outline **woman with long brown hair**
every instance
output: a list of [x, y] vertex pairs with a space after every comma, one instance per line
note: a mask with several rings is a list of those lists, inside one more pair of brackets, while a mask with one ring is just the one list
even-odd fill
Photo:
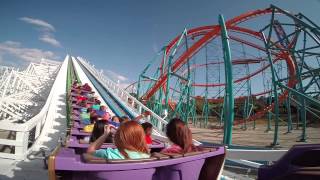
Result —
[[188, 127], [187, 124], [180, 119], [179, 118], [175, 118], [171, 120], [170, 121], [166, 127], [166, 134], [169, 139], [173, 144], [169, 147], [163, 150], [162, 151], [162, 152], [173, 153], [186, 153], [194, 151], [198, 151], [197, 150], [196, 146], [193, 145], [192, 139], [192, 135], [191, 131]]
[[96, 141], [91, 144], [88, 149], [87, 152], [97, 157], [109, 159], [130, 159], [149, 158], [150, 156], [148, 151], [148, 147], [145, 141], [145, 134], [143, 128], [137, 122], [133, 121], [129, 121], [120, 125], [120, 126], [115, 133], [114, 142], [117, 148], [114, 149], [110, 148], [104, 149], [100, 149], [101, 146], [105, 141], [107, 139], [113, 128], [113, 126], [109, 125], [105, 126], [105, 131], [103, 135], [99, 137]]

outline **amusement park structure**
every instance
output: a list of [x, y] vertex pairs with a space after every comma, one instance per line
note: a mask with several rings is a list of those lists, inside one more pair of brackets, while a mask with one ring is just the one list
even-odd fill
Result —
[[[222, 15], [218, 15], [218, 24], [186, 29], [162, 48], [140, 73], [138, 81], [123, 89], [120, 84], [113, 81], [85, 58], [67, 55], [62, 63], [43, 59], [37, 63], [31, 63], [26, 70], [0, 66], [0, 150], [1, 165], [0, 172], [8, 178], [16, 177], [24, 179], [26, 174], [30, 175], [30, 179], [44, 179], [40, 173], [50, 179], [164, 179], [168, 180], [185, 179], [227, 179], [221, 173], [229, 167], [238, 168], [235, 174], [239, 174], [239, 169], [246, 171], [245, 180], [249, 171], [254, 170], [259, 179], [297, 179], [301, 176], [319, 180], [319, 145], [318, 136], [309, 141], [318, 143], [318, 144], [303, 143], [312, 135], [307, 130], [312, 125], [319, 126], [320, 112], [320, 27], [302, 14], [293, 14], [272, 5], [268, 8], [252, 11], [225, 21]], [[86, 151], [94, 144], [100, 144], [96, 149], [119, 148], [116, 142], [90, 142], [93, 132], [87, 127], [96, 127], [97, 122], [88, 111], [99, 103], [101, 107], [96, 112], [106, 113], [98, 120], [107, 120], [103, 123], [112, 123], [106, 115], [138, 119], [139, 123], [152, 122], [152, 143], [147, 145], [151, 157], [136, 159], [126, 158], [122, 159], [100, 158]], [[165, 133], [167, 125], [172, 117], [178, 117], [195, 127], [206, 128], [216, 128], [223, 132], [222, 144], [210, 139], [210, 142], [193, 139], [194, 150], [189, 152], [169, 153], [162, 152], [172, 143]], [[272, 147], [262, 147], [252, 146], [246, 141], [244, 146], [233, 146], [232, 137], [235, 127], [245, 130], [250, 128], [258, 130], [262, 125], [265, 132], [273, 131]], [[302, 142], [298, 145], [294, 142], [290, 144], [291, 150], [274, 148], [279, 143], [283, 129], [287, 133], [299, 131], [299, 137], [295, 139]], [[90, 123], [84, 123], [86, 119], [84, 114], [89, 115]], [[34, 165], [40, 165], [39, 160], [44, 164], [44, 169]], [[144, 134], [142, 134], [140, 143], [144, 141]], [[197, 133], [192, 128], [193, 138]], [[263, 139], [253, 137], [256, 142]], [[119, 123], [120, 128], [124, 125]]]
[[196, 126], [204, 127], [213, 126], [224, 129], [224, 136], [223, 143], [231, 145], [233, 126], [240, 125], [244, 130], [248, 128], [249, 123], [255, 128], [256, 119], [266, 122], [266, 131], [274, 130], [274, 136], [272, 145], [278, 145], [279, 131], [279, 125], [286, 125], [288, 134], [295, 127], [302, 130], [299, 141], [307, 141], [307, 124], [317, 122], [320, 118], [319, 106], [320, 84], [319, 74], [320, 62], [320, 27], [301, 13], [294, 14], [272, 5], [268, 8], [257, 10], [242, 14], [225, 22], [222, 15], [219, 16], [219, 24], [186, 29], [162, 48], [143, 70], [139, 76], [138, 81], [125, 88], [133, 95], [156, 113], [168, 120], [175, 116], [179, 116]]
[[42, 132], [48, 113], [49, 103], [53, 94], [49, 90], [51, 89], [58, 73], [61, 64], [60, 62], [43, 59], [36, 63], [30, 63], [26, 69], [22, 70], [1, 66], [0, 67], [0, 118], [1, 136], [0, 140], [1, 144], [0, 158], [6, 158], [21, 159], [25, 158], [26, 154], [31, 152], [30, 148], [36, 141]]

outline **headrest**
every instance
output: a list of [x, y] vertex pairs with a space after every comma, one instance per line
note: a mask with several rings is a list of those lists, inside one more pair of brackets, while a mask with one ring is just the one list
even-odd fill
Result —
[[177, 153], [171, 153], [161, 152], [161, 154], [168, 156], [171, 158], [178, 158], [183, 157], [183, 154]]
[[156, 152], [154, 152], [154, 154], [153, 152], [151, 156], [154, 157], [155, 157], [159, 160], [170, 159], [170, 156]]
[[184, 157], [190, 156], [197, 155], [210, 152], [210, 149], [204, 149], [200, 151], [196, 151], [183, 154], [183, 158]]
[[216, 148], [214, 147], [197, 147], [198, 150], [196, 151], [185, 153], [163, 153], [161, 152], [162, 155], [165, 155], [170, 157], [171, 158], [177, 158], [190, 156], [197, 155], [210, 152], [216, 151]]
[[146, 158], [136, 159], [107, 159], [96, 157], [90, 154], [86, 153], [85, 152], [82, 156], [84, 160], [86, 163], [101, 164], [107, 163], [112, 164], [129, 163], [133, 163], [148, 162], [153, 161], [158, 159], [155, 157]]

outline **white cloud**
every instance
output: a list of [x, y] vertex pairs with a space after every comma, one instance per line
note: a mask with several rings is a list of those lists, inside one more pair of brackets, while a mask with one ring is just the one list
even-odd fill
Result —
[[130, 80], [126, 77], [110, 70], [106, 70], [104, 74], [107, 75], [105, 76], [112, 80], [116, 83], [119, 83], [120, 87], [125, 88], [131, 84], [126, 81]]
[[[22, 47], [21, 43], [19, 42], [10, 41], [6, 41], [1, 43], [0, 44], [0, 52], [1, 56], [6, 55], [11, 55], [23, 60], [31, 62], [39, 62], [41, 59], [42, 58], [52, 59], [55, 60], [60, 58], [52, 52], [50, 51], [45, 51], [40, 49], [34, 48], [28, 48]], [[2, 61], [4, 61], [2, 56]]]
[[56, 47], [62, 47], [61, 43], [54, 37], [53, 32], [55, 31], [55, 27], [47, 22], [43, 20], [27, 17], [21, 17], [20, 20], [38, 27], [40, 28], [41, 36], [40, 34], [39, 40], [41, 40], [43, 42], [47, 43]]
[[61, 47], [61, 46], [60, 42], [56, 40], [53, 36], [54, 35], [49, 34], [45, 34], [41, 36], [40, 35], [39, 39], [44, 42], [48, 43], [56, 47]]
[[7, 46], [18, 47], [22, 44], [20, 42], [10, 41], [6, 41], [2, 44], [6, 44]]
[[117, 73], [110, 70], [108, 70], [107, 69], [106, 74], [112, 78], [113, 80], [118, 81], [119, 80], [120, 81], [124, 81], [128, 80], [128, 78]]
[[38, 19], [27, 17], [23, 17], [19, 18], [19, 19], [27, 23], [38, 26], [44, 30], [52, 31], [56, 31], [55, 30], [54, 26], [45, 21]]

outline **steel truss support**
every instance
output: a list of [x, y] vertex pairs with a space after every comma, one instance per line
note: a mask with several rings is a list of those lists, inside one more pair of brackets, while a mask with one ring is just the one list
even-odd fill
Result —
[[[224, 124], [224, 143], [232, 144], [232, 125], [243, 124], [245, 129], [248, 122], [264, 117], [268, 112], [268, 120], [267, 131], [271, 130], [271, 126], [274, 122], [274, 133], [272, 145], [277, 145], [279, 141], [279, 124], [281, 111], [285, 107], [287, 111], [287, 133], [292, 130], [293, 107], [297, 107], [299, 116], [297, 127], [302, 127], [301, 141], [305, 140], [307, 136], [306, 131], [307, 119], [310, 115], [317, 117], [320, 113], [311, 105], [311, 101], [304, 96], [315, 99], [320, 97], [320, 87], [319, 68], [309, 64], [309, 59], [313, 57], [320, 59], [320, 40], [319, 27], [301, 14], [295, 15], [274, 6], [246, 13], [222, 23], [223, 17], [219, 16], [219, 25], [205, 26], [183, 31], [166, 46], [161, 50], [161, 63], [158, 69], [151, 71], [157, 75], [147, 75], [146, 71], [152, 66], [150, 62], [139, 76], [137, 92], [138, 97], [159, 115], [165, 110], [169, 114], [168, 118], [175, 116], [179, 116], [188, 122], [192, 115], [192, 123], [197, 124], [194, 118], [202, 117], [204, 124], [208, 125], [210, 111], [216, 114]], [[217, 53], [220, 55], [214, 63], [206, 58], [205, 64], [199, 60], [200, 64], [190, 65], [191, 61], [198, 57], [202, 58], [203, 50], [207, 51], [209, 43], [214, 45], [215, 40], [221, 37], [222, 41], [223, 51], [219, 42]], [[225, 83], [220, 81], [220, 68], [219, 71], [219, 83], [208, 77], [208, 64], [220, 67], [221, 51], [224, 55], [225, 75]], [[263, 52], [259, 57], [250, 61], [238, 60], [236, 47], [239, 42], [254, 51]], [[260, 30], [243, 27], [242, 23], [260, 16], [271, 16], [271, 21]], [[254, 92], [259, 90], [253, 88], [256, 81], [255, 76], [261, 73], [264, 79], [265, 72], [271, 70], [271, 80], [266, 82], [269, 86], [262, 92]], [[232, 81], [232, 66], [246, 65], [246, 75], [238, 79], [237, 75], [243, 75], [234, 70], [234, 81]], [[236, 96], [235, 100], [239, 100], [240, 113], [234, 113], [234, 107], [239, 104], [232, 104], [229, 96]], [[226, 64], [231, 60], [228, 38], [231, 39], [232, 47], [236, 53], [232, 55], [236, 57], [230, 65]], [[205, 72], [199, 72], [203, 77], [195, 77], [196, 68], [206, 68]], [[255, 98], [265, 96], [264, 102], [260, 104], [261, 108], [253, 105], [259, 103]], [[149, 81], [148, 87], [141, 88], [144, 81]], [[262, 68], [257, 68], [253, 63], [263, 63]], [[214, 94], [214, 88], [219, 88], [218, 95]], [[234, 116], [242, 118], [233, 123]], [[225, 91], [225, 99], [221, 97], [221, 91]], [[245, 97], [241, 96], [245, 88], [247, 89]], [[282, 77], [287, 70], [287, 77]], [[195, 103], [198, 108], [195, 114]], [[232, 83], [236, 84], [232, 90]], [[213, 102], [219, 106], [212, 106]], [[309, 40], [314, 42], [312, 43], [308, 45]], [[184, 42], [187, 47], [184, 51]], [[265, 86], [265, 78], [262, 85]], [[225, 36], [223, 31], [225, 25]], [[191, 42], [189, 47], [187, 41]], [[206, 79], [203, 84], [204, 75]], [[221, 111], [216, 109], [222, 107]], [[251, 37], [246, 39], [246, 35]], [[231, 81], [227, 80], [231, 77]]]
[[[270, 24], [261, 30], [263, 35], [267, 52], [271, 66], [272, 76], [274, 104], [275, 116], [274, 114], [275, 122], [275, 128], [273, 145], [278, 145], [278, 132], [279, 110], [278, 89], [287, 91], [285, 105], [288, 111], [288, 120], [287, 124], [288, 128], [287, 132], [291, 132], [292, 128], [291, 111], [291, 98], [296, 97], [297, 101], [298, 113], [297, 112], [298, 120], [297, 127], [299, 127], [299, 122], [301, 122], [302, 129], [302, 133], [299, 141], [306, 141], [307, 136], [306, 131], [307, 117], [307, 109], [308, 105], [306, 101], [313, 97], [308, 97], [306, 90], [310, 88], [310, 86], [314, 85], [319, 88], [316, 72], [317, 69], [308, 66], [306, 61], [313, 56], [319, 56], [320, 54], [313, 51], [315, 49], [320, 49], [320, 28], [304, 16], [301, 14], [295, 16], [273, 5], [271, 6], [272, 12]], [[273, 65], [274, 60], [273, 59], [272, 52], [280, 52], [277, 54], [288, 55], [293, 61], [295, 68], [295, 76], [287, 78], [290, 79], [295, 79], [296, 82], [295, 89], [290, 88], [287, 86], [282, 84], [280, 79], [277, 74]], [[290, 24], [282, 23], [275, 19], [276, 13], [281, 13], [293, 20], [295, 24]], [[282, 26], [295, 26], [296, 28], [293, 33], [287, 34]], [[273, 41], [272, 39], [273, 27], [279, 41]], [[307, 37], [315, 42], [307, 45]], [[308, 78], [312, 79], [308, 83], [304, 83], [304, 79]], [[267, 35], [269, 36], [265, 37], [263, 31], [268, 30]], [[296, 43], [300, 36], [303, 42]], [[318, 101], [311, 101], [314, 103], [319, 107], [320, 107], [320, 103], [315, 103]], [[294, 96], [290, 97], [292, 93]]]

